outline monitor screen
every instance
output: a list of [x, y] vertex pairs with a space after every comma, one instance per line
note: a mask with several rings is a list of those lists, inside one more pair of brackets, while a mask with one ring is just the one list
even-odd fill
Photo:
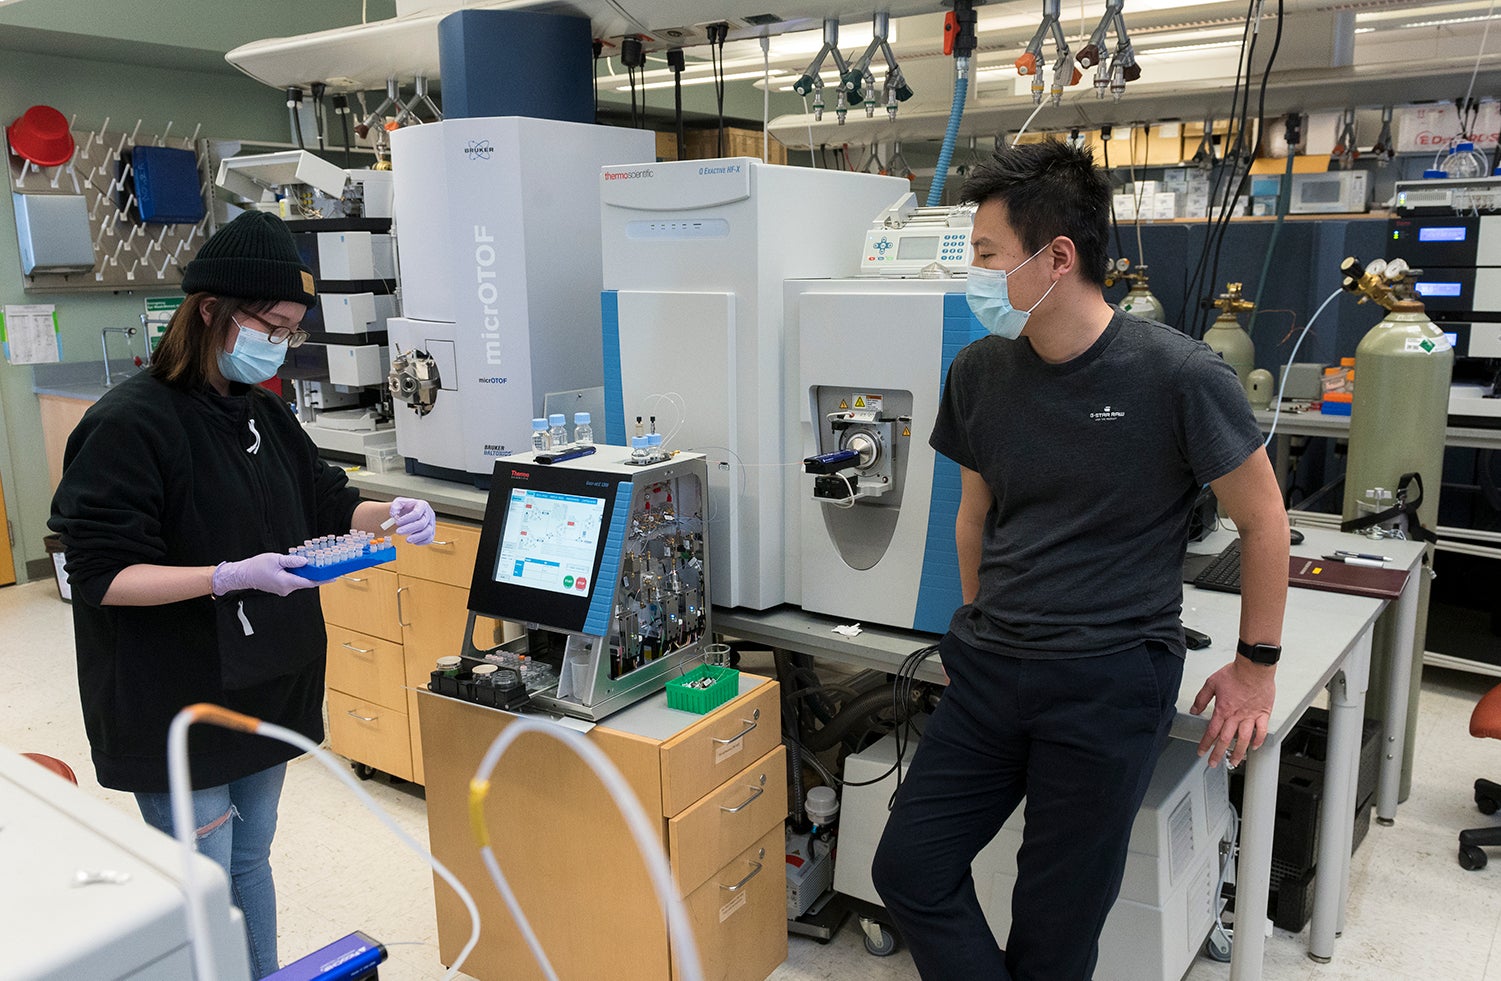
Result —
[[578, 596], [588, 596], [592, 590], [592, 573], [601, 532], [606, 501], [602, 498], [516, 487], [511, 489], [500, 547], [493, 574], [494, 581]]
[[929, 258], [936, 256], [940, 239], [936, 236], [917, 237], [913, 236], [904, 236], [899, 241], [896, 258], [900, 260], [907, 260]]
[[1417, 282], [1414, 287], [1415, 292], [1424, 297], [1458, 297], [1462, 295], [1462, 284], [1458, 282]]
[[1420, 228], [1418, 236], [1420, 242], [1464, 242], [1466, 238], [1467, 228], [1463, 226], [1426, 226]]

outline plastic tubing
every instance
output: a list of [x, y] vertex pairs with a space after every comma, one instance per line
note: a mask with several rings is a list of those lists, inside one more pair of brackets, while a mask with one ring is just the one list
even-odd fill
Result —
[[217, 976], [210, 955], [208, 921], [200, 892], [192, 887], [195, 880], [196, 824], [193, 814], [187, 741], [188, 729], [194, 723], [210, 723], [238, 731], [256, 734], [285, 742], [312, 756], [346, 785], [404, 845], [422, 857], [461, 899], [471, 918], [471, 935], [444, 977], [445, 981], [456, 977], [478, 941], [480, 933], [480, 912], [471, 894], [449, 869], [401, 828], [357, 782], [348, 770], [330, 754], [295, 731], [211, 704], [201, 703], [182, 708], [170, 724], [168, 738], [168, 762], [170, 801], [175, 836], [183, 849], [183, 886], [188, 900], [188, 917], [196, 977], [202, 981]]
[[1277, 391], [1273, 420], [1263, 445], [1269, 446], [1276, 433], [1276, 427], [1279, 420], [1283, 395], [1291, 367], [1294, 363], [1299, 348], [1314, 324], [1327, 306], [1337, 298], [1344, 290], [1338, 287], [1326, 298], [1306, 324], [1295, 342]]
[[956, 73], [953, 100], [948, 125], [935, 168], [934, 178], [930, 187], [926, 205], [931, 208], [941, 205], [948, 172], [957, 141], [967, 93], [969, 58], [957, 58], [955, 62]]
[[696, 940], [682, 899], [673, 884], [671, 869], [661, 847], [660, 832], [656, 830], [621, 773], [600, 749], [579, 734], [556, 725], [520, 718], [511, 722], [490, 745], [471, 781], [469, 798], [471, 826], [485, 864], [539, 966], [551, 980], [557, 976], [521, 910], [491, 850], [484, 815], [484, 803], [490, 787], [490, 779], [502, 755], [521, 736], [532, 732], [557, 740], [581, 758], [596, 775], [624, 817], [665, 912], [671, 946], [678, 959], [677, 977], [684, 981], [704, 981]]

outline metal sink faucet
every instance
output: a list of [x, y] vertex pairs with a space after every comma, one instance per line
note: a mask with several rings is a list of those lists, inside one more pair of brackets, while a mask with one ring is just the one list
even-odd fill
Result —
[[101, 329], [101, 345], [104, 368], [104, 387], [110, 387], [112, 383], [109, 361], [107, 340], [110, 333], [118, 333], [126, 335], [128, 348], [131, 346], [130, 338], [135, 337], [138, 328], [133, 327], [109, 327]]

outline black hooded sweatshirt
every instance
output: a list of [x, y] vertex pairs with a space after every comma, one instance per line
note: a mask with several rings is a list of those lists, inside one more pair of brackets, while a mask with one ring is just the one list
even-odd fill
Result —
[[[184, 705], [209, 701], [297, 731], [320, 742], [326, 638], [317, 589], [303, 589], [282, 598], [256, 590], [148, 607], [102, 606], [102, 600], [119, 571], [136, 563], [203, 567], [267, 552], [282, 552], [313, 537], [349, 532], [358, 496], [340, 469], [325, 464], [287, 406], [263, 389], [233, 383], [228, 397], [208, 389], [182, 390], [143, 372], [116, 386], [87, 411], [69, 439], [48, 526], [61, 536], [73, 595], [79, 685], [85, 724], [100, 784], [130, 793], [167, 791], [166, 745], [169, 722]], [[270, 739], [199, 724], [188, 737], [194, 788], [223, 785], [299, 755], [297, 749]]]

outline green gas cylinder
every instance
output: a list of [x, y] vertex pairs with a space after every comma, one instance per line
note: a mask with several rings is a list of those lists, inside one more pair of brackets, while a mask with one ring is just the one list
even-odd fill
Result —
[[1131, 282], [1130, 290], [1120, 301], [1119, 306], [1121, 310], [1158, 323], [1165, 323], [1165, 310], [1160, 301], [1149, 289], [1146, 265], [1136, 267], [1135, 271], [1124, 276]]
[[1397, 301], [1386, 317], [1367, 333], [1356, 349], [1356, 383], [1352, 409], [1343, 511], [1344, 520], [1359, 516], [1358, 504], [1376, 487], [1394, 491], [1403, 473], [1416, 472], [1423, 478], [1424, 496], [1418, 514], [1424, 526], [1436, 528], [1453, 358], [1453, 351], [1444, 334], [1427, 316], [1419, 301]]
[[[1379, 287], [1365, 291], [1387, 307], [1389, 314], [1365, 335], [1356, 350], [1356, 375], [1342, 516], [1348, 521], [1360, 513], [1359, 503], [1375, 487], [1394, 492], [1403, 473], [1418, 472], [1423, 478], [1423, 496], [1418, 519], [1431, 530], [1437, 526], [1449, 393], [1454, 353], [1443, 333], [1428, 319], [1421, 302], [1381, 297]], [[1414, 659], [1410, 677], [1410, 693], [1404, 724], [1406, 734], [1398, 799], [1405, 800], [1410, 792], [1417, 731], [1416, 726], [1428, 613], [1429, 585], [1427, 573], [1420, 573]], [[1384, 659], [1373, 660], [1367, 704], [1369, 714], [1383, 716], [1387, 698]]]
[[1255, 366], [1255, 346], [1249, 334], [1241, 327], [1237, 314], [1254, 309], [1254, 304], [1242, 298], [1242, 283], [1229, 283], [1226, 293], [1221, 295], [1214, 305], [1222, 311], [1203, 337], [1204, 342], [1235, 369], [1243, 389], [1248, 391], [1248, 377]]

